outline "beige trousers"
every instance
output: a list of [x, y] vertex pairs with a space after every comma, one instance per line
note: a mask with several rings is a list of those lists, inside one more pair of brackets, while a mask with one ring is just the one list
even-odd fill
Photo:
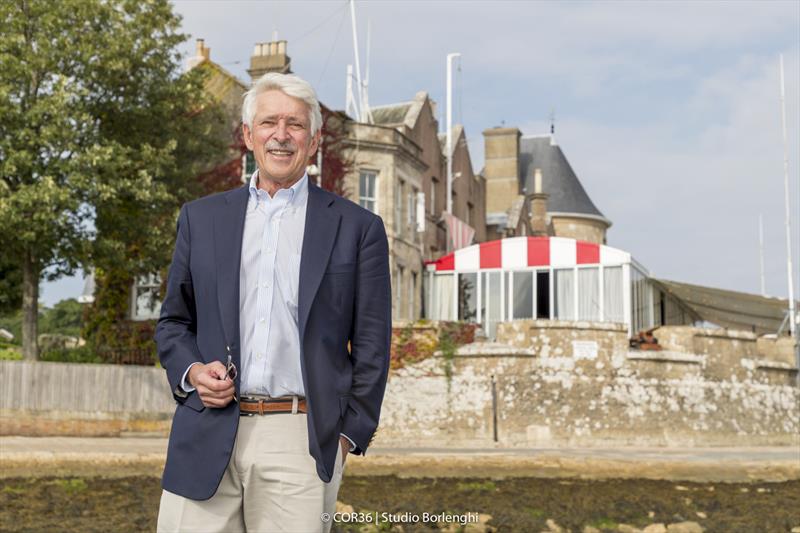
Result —
[[315, 462], [308, 451], [307, 414], [280, 413], [260, 416], [241, 416], [233, 453], [216, 492], [210, 500], [196, 501], [166, 491], [162, 491], [157, 528], [158, 533], [177, 532], [246, 532], [250, 533], [273, 532], [329, 532], [332, 522], [320, 519], [323, 513], [333, 514], [343, 471], [341, 445], [337, 443], [338, 450], [333, 477], [329, 483], [322, 482], [317, 473]]

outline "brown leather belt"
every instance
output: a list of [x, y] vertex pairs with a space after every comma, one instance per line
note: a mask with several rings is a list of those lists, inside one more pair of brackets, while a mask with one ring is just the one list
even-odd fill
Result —
[[306, 402], [305, 398], [289, 396], [274, 398], [246, 397], [239, 399], [240, 415], [261, 415], [279, 413], [307, 413]]

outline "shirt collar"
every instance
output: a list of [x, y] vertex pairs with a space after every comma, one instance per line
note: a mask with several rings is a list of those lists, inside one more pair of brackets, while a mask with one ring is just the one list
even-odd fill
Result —
[[[294, 184], [288, 189], [289, 193], [289, 198], [287, 203], [289, 204], [302, 202], [308, 194], [308, 177], [307, 173], [304, 173], [303, 177]], [[251, 176], [249, 186], [250, 197], [258, 204], [260, 198], [258, 186], [258, 170], [256, 169]], [[266, 192], [262, 190], [262, 195], [270, 196]]]

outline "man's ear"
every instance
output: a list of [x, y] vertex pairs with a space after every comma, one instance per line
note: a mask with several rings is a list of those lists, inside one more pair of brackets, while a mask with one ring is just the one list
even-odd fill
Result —
[[310, 151], [313, 155], [317, 151], [321, 137], [321, 129], [316, 132], [316, 134], [312, 137], [310, 147]]
[[243, 123], [242, 126], [243, 137], [248, 150], [253, 151], [254, 145], [252, 138], [251, 131], [249, 125]]

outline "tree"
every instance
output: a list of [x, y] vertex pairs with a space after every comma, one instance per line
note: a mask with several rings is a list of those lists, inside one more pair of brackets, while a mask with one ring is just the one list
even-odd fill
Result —
[[[343, 157], [343, 144], [346, 139], [345, 124], [347, 118], [343, 113], [332, 111], [325, 106], [321, 106], [322, 118], [322, 141], [321, 146], [323, 157], [322, 166], [321, 185], [323, 189], [333, 192], [345, 198], [350, 197], [345, 182], [345, 178], [353, 166], [352, 161]], [[316, 154], [311, 158], [310, 163], [316, 164]]]
[[166, 0], [61, 0], [19, 0], [0, 3], [0, 140], [0, 230], [3, 252], [13, 259], [22, 273], [23, 351], [25, 359], [37, 358], [38, 286], [44, 272], [50, 280], [92, 264], [101, 274], [106, 269], [124, 269], [130, 276], [158, 270], [168, 263], [177, 209], [183, 201], [195, 195], [196, 182], [192, 178], [224, 149], [218, 129], [224, 125], [202, 90], [202, 73], [195, 70], [182, 74], [176, 46], [186, 38], [177, 32], [180, 20]]

